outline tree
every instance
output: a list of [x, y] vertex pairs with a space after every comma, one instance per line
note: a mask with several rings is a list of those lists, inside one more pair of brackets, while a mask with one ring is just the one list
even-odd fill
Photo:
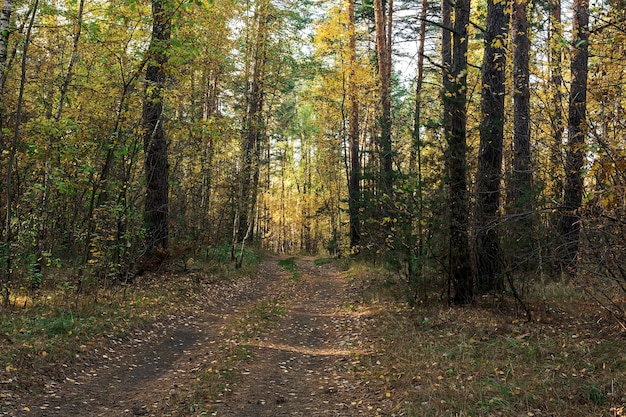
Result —
[[357, 65], [356, 42], [355, 13], [355, 0], [348, 0], [348, 21], [349, 43], [349, 67], [348, 82], [349, 86], [348, 90], [349, 110], [349, 135], [350, 163], [348, 187], [348, 198], [350, 225], [350, 246], [354, 248], [358, 246], [361, 239], [360, 198], [360, 180], [361, 172], [359, 142], [360, 138], [359, 125], [359, 103], [358, 99], [356, 73]]
[[449, 206], [450, 213], [449, 226], [449, 273], [454, 292], [451, 301], [458, 304], [472, 303], [474, 295], [474, 279], [472, 274], [468, 231], [468, 221], [469, 215], [467, 185], [467, 144], [466, 140], [467, 118], [467, 74], [468, 30], [470, 11], [470, 0], [459, 0], [454, 3], [454, 23], [451, 19], [452, 6], [449, 0], [442, 0], [442, 31], [443, 91], [444, 114], [443, 119], [445, 137], [448, 144], [447, 154]]
[[505, 95], [507, 30], [509, 18], [509, 2], [488, 0], [487, 8], [487, 22], [484, 37], [484, 54], [482, 68], [481, 120], [480, 127], [480, 146], [476, 179], [476, 233], [477, 282], [480, 292], [502, 289], [503, 285], [497, 278], [500, 271], [501, 253], [498, 231], [500, 200], [500, 186], [502, 178], [502, 153], [505, 117], [504, 101]]
[[6, 191], [5, 233], [3, 245], [0, 253], [3, 265], [0, 271], [0, 281], [3, 301], [3, 305], [9, 305], [10, 297], [9, 285], [11, 281], [12, 265], [12, 253], [11, 248], [13, 237], [12, 228], [13, 212], [13, 178], [16, 162], [16, 157], [22, 119], [24, 93], [26, 84], [28, 48], [30, 44], [31, 37], [34, 24], [39, 5], [39, 0], [35, 0], [30, 11], [30, 19], [24, 41], [21, 64], [21, 74], [16, 113], [12, 139], [9, 152], [6, 180]]
[[585, 156], [585, 138], [587, 130], [586, 121], [587, 91], [589, 51], [589, 0], [575, 0], [573, 6], [574, 15], [573, 24], [573, 40], [571, 62], [571, 79], [568, 116], [568, 139], [566, 149], [565, 178], [563, 204], [560, 223], [560, 234], [563, 240], [563, 246], [562, 265], [571, 272], [576, 270], [578, 258], [581, 221], [579, 210], [582, 204], [583, 192], [583, 181], [582, 172]]
[[165, 86], [167, 76], [166, 69], [168, 58], [168, 50], [171, 34], [171, 14], [170, 3], [166, 0], [152, 0], [152, 35], [148, 52], [151, 58], [146, 69], [143, 111], [144, 146], [145, 160], [144, 171], [146, 183], [145, 214], [145, 219], [147, 231], [146, 242], [146, 247], [148, 254], [158, 248], [168, 249], [169, 181], [168, 145], [163, 124], [164, 120], [163, 114], [164, 110]]
[[376, 48], [378, 63], [379, 87], [379, 94], [381, 111], [380, 120], [380, 130], [381, 188], [384, 194], [391, 198], [393, 191], [392, 143], [391, 128], [392, 128], [391, 107], [391, 82], [392, 60], [392, 38], [393, 16], [393, 0], [374, 0], [374, 12], [376, 32]]
[[268, 42], [267, 37], [270, 11], [268, 9], [270, 5], [269, 1], [262, 0], [255, 2], [254, 17], [253, 21], [255, 29], [252, 34], [251, 44], [248, 49], [251, 56], [249, 75], [247, 73], [246, 88], [246, 110], [244, 121], [242, 147], [242, 167], [240, 172], [238, 204], [233, 235], [233, 245], [239, 242], [252, 241], [254, 229], [254, 211], [256, 207], [258, 182], [259, 184], [260, 154], [264, 132], [264, 119], [263, 110], [265, 95], [265, 84]]
[[0, 96], [3, 96], [6, 77], [6, 71], [7, 73], [6, 63], [8, 51], [8, 46], [10, 30], [10, 22], [13, 9], [13, 0], [4, 0], [0, 15]]
[[[4, 152], [6, 147], [5, 142], [5, 136], [3, 130], [4, 109], [3, 100], [7, 74], [7, 63], [8, 47], [10, 31], [10, 22], [13, 9], [13, 0], [5, 0], [0, 13], [0, 163], [4, 158]], [[5, 225], [3, 221], [0, 227], [0, 236], [2, 236]]]
[[527, 17], [527, 0], [514, 0], [512, 11], [513, 73], [513, 156], [510, 186], [508, 191], [512, 214], [516, 216], [512, 233], [514, 241], [519, 242], [516, 246], [516, 256], [529, 256], [531, 234], [529, 232], [532, 228], [533, 191], [532, 187], [533, 177], [531, 154], [531, 134], [530, 125], [531, 119], [529, 77], [530, 79], [529, 58], [530, 43], [528, 31], [529, 29]]
[[549, 38], [549, 43], [550, 47], [549, 51], [550, 69], [551, 99], [550, 114], [552, 137], [550, 149], [550, 169], [553, 173], [553, 178], [551, 188], [552, 198], [557, 201], [561, 201], [563, 189], [563, 173], [564, 167], [562, 153], [563, 155], [563, 136], [565, 128], [563, 102], [564, 98], [563, 89], [564, 85], [562, 64], [563, 46], [563, 31], [561, 19], [561, 0], [552, 0], [549, 4], [550, 9]]

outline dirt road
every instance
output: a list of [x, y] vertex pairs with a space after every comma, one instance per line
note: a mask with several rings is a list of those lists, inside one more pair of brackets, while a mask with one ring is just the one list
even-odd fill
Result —
[[[219, 416], [240, 417], [275, 416], [382, 416], [390, 406], [361, 361], [372, 353], [374, 328], [368, 316], [351, 305], [354, 295], [344, 277], [330, 265], [316, 266], [312, 258], [299, 259], [297, 263], [298, 279], [277, 264], [279, 258], [269, 258], [261, 263], [259, 274], [226, 298], [216, 295], [216, 304], [195, 309], [193, 315], [174, 316], [154, 324], [151, 330], [128, 341], [112, 341], [102, 352], [89, 352], [93, 362], [86, 362], [71, 372], [63, 383], [50, 383], [43, 394], [32, 399], [27, 411], [14, 412], [27, 416]], [[236, 364], [228, 381], [219, 386], [220, 391], [208, 404], [189, 406], [189, 399], [202, 381], [198, 375], [220, 359], [220, 352], [234, 344], [247, 352], [247, 359]], [[280, 300], [282, 314], [272, 319], [263, 332], [246, 338], [233, 338], [232, 332], [253, 307], [265, 300]]]

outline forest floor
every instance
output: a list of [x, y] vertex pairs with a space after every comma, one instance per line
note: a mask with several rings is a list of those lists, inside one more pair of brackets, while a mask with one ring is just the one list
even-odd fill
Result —
[[0, 408], [0, 415], [49, 416], [187, 416], [204, 415], [249, 417], [260, 416], [376, 416], [389, 404], [379, 384], [369, 382], [359, 358], [372, 353], [378, 332], [367, 314], [353, 309], [354, 292], [344, 277], [331, 265], [316, 265], [313, 258], [303, 258], [281, 266], [277, 257], [263, 260], [257, 275], [247, 278], [229, 291], [214, 293], [215, 298], [183, 310], [184, 314], [174, 314], [137, 331], [130, 337], [110, 340], [95, 347], [82, 346], [84, 359], [63, 370], [62, 377], [44, 380], [43, 390], [13, 395], [13, 407]]
[[[623, 323], [583, 294], [593, 283], [555, 283], [543, 285], [537, 295], [529, 292], [526, 298], [533, 316], [530, 322], [514, 299], [504, 294], [481, 297], [473, 306], [449, 308], [436, 292], [412, 304], [406, 302], [407, 286], [387, 270], [353, 262], [349, 270], [340, 272], [336, 263], [310, 258], [267, 258], [261, 261], [256, 273], [223, 279], [212, 278], [206, 271], [161, 274], [137, 283], [131, 304], [149, 303], [145, 287], [165, 301], [133, 313], [146, 316], [146, 321], [133, 321], [107, 327], [106, 336], [78, 337], [79, 327], [61, 326], [64, 316], [46, 319], [44, 328], [20, 323], [12, 334], [5, 325], [0, 352], [0, 416], [120, 416], [218, 416], [231, 417], [310, 416], [529, 417], [626, 416], [626, 357], [624, 350], [626, 331]], [[80, 344], [67, 348], [71, 359], [64, 362], [61, 347], [36, 343], [47, 334]]]

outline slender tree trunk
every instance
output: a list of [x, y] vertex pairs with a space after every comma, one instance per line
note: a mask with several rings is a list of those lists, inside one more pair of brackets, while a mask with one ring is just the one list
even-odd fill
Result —
[[15, 169], [17, 152], [23, 107], [23, 99], [26, 82], [27, 68], [27, 56], [32, 30], [34, 26], [35, 19], [39, 4], [39, 0], [35, 0], [32, 6], [31, 16], [24, 40], [21, 65], [21, 76], [12, 141], [10, 145], [6, 179], [6, 195], [5, 232], [3, 245], [0, 252], [0, 260], [2, 260], [0, 271], [0, 290], [2, 291], [3, 305], [8, 305], [10, 298], [9, 286], [11, 281], [12, 259], [11, 245], [13, 237], [11, 228], [13, 204], [13, 174]]
[[585, 136], [587, 131], [586, 120], [586, 103], [589, 55], [588, 51], [589, 29], [589, 0], [574, 0], [573, 37], [574, 41], [571, 60], [571, 81], [569, 102], [568, 125], [568, 141], [566, 149], [565, 181], [563, 207], [560, 225], [560, 233], [564, 242], [562, 259], [564, 267], [571, 272], [575, 272], [577, 267], [579, 248], [579, 237], [581, 228], [579, 210], [582, 204], [583, 188], [582, 168], [584, 164], [585, 150]]
[[424, 218], [423, 203], [422, 149], [421, 132], [421, 116], [422, 96], [423, 74], [426, 28], [426, 24], [428, 9], [428, 0], [422, 0], [420, 15], [420, 24], [418, 32], [419, 38], [417, 56], [417, 69], [415, 91], [415, 100], [413, 116], [412, 139], [412, 144], [409, 157], [409, 173], [416, 176], [417, 183], [415, 193], [417, 200], [417, 213], [415, 213], [413, 222], [417, 228], [417, 242], [410, 241], [410, 257], [407, 266], [407, 273], [409, 282], [413, 283], [413, 287], [416, 292], [418, 288], [417, 283], [418, 273], [415, 262], [411, 259], [414, 254], [418, 259], [420, 272], [423, 272], [424, 263], [423, 258], [424, 240], [423, 223]]
[[386, 0], [387, 8], [385, 8], [384, 0], [374, 0], [375, 23], [376, 29], [376, 48], [378, 60], [379, 84], [379, 91], [381, 108], [380, 127], [381, 180], [383, 194], [384, 192], [391, 200], [393, 191], [392, 152], [392, 143], [391, 130], [392, 126], [391, 113], [391, 69], [392, 55], [391, 51], [393, 7], [393, 0]]
[[13, 0], [4, 0], [2, 8], [0, 12], [0, 97], [4, 96], [4, 87], [6, 82], [7, 70], [6, 64], [8, 53], [8, 46], [10, 31], [10, 21], [13, 10]]
[[419, 38], [417, 56], [417, 70], [415, 92], [415, 100], [412, 136], [412, 146], [410, 151], [409, 172], [416, 172], [418, 177], [419, 186], [421, 186], [421, 150], [422, 146], [420, 134], [422, 95], [424, 56], [425, 46], [426, 24], [428, 9], [428, 0], [422, 0], [420, 16]]
[[349, 197], [350, 244], [353, 249], [360, 244], [361, 235], [360, 202], [360, 175], [361, 175], [359, 142], [360, 138], [359, 125], [359, 117], [358, 90], [356, 76], [357, 57], [356, 52], [355, 4], [355, 0], [348, 0], [348, 20], [349, 42], [349, 78], [348, 82], [349, 94], [349, 136], [350, 158], [349, 185], [348, 183]]
[[475, 209], [476, 221], [475, 225], [477, 281], [479, 291], [485, 292], [503, 289], [503, 281], [498, 278], [501, 260], [501, 251], [498, 230], [500, 203], [500, 189], [502, 177], [502, 164], [504, 125], [504, 106], [506, 71], [506, 54], [507, 32], [509, 20], [509, 2], [489, 0], [487, 7], [487, 21], [484, 40], [485, 47], [482, 68], [482, 80], [480, 142], [476, 183], [476, 205]]
[[[454, 4], [454, 25], [450, 17], [452, 9], [449, 0], [443, 0], [442, 11], [443, 32], [442, 37], [442, 52], [444, 71], [443, 78], [444, 126], [445, 136], [448, 143], [447, 156], [450, 221], [449, 244], [449, 273], [454, 293], [451, 301], [457, 304], [472, 303], [474, 295], [474, 280], [472, 272], [469, 244], [468, 225], [469, 214], [467, 184], [467, 147], [466, 138], [467, 116], [467, 53], [468, 47], [467, 34], [470, 12], [470, 0], [457, 0]], [[448, 33], [452, 26], [453, 36]]]
[[263, 124], [264, 84], [266, 57], [267, 10], [268, 4], [262, 0], [257, 6], [255, 14], [257, 31], [255, 45], [252, 51], [254, 55], [252, 65], [252, 71], [247, 98], [248, 102], [244, 124], [245, 128], [242, 146], [242, 165], [240, 183], [238, 211], [234, 244], [244, 239], [254, 240], [252, 234], [248, 232], [250, 222], [254, 222], [253, 212], [256, 201], [256, 194], [259, 176], [259, 169], [261, 142], [264, 128]]
[[152, 16], [153, 20], [152, 37], [149, 52], [153, 58], [149, 63], [146, 69], [146, 83], [144, 95], [143, 116], [146, 189], [145, 208], [145, 219], [147, 231], [146, 244], [147, 253], [151, 253], [156, 249], [164, 250], [168, 248], [169, 186], [168, 146], [164, 128], [163, 105], [166, 77], [167, 51], [171, 33], [171, 18], [167, 0], [152, 0]]
[[[41, 210], [40, 214], [39, 227], [37, 239], [36, 254], [36, 261], [33, 267], [34, 271], [39, 275], [42, 271], [44, 260], [44, 253], [49, 231], [50, 214], [50, 202], [52, 187], [51, 183], [52, 173], [52, 159], [54, 155], [54, 151], [59, 139], [55, 133], [49, 133], [47, 146], [45, 151], [41, 203], [40, 208]], [[85, 0], [81, 0], [79, 4], [77, 19], [75, 23], [73, 42], [70, 58], [60, 91], [58, 104], [53, 118], [54, 124], [58, 126], [61, 118], [69, 86], [73, 76], [73, 69], [78, 57], [78, 48], [82, 30], [83, 20], [84, 4]], [[33, 280], [32, 285], [39, 285], [39, 282]]]
[[515, 215], [511, 234], [513, 241], [518, 242], [512, 255], [518, 264], [529, 270], [533, 265], [529, 261], [533, 258], [531, 254], [533, 238], [533, 218], [532, 213], [534, 200], [533, 191], [533, 171], [531, 155], [531, 141], [530, 118], [529, 59], [530, 43], [527, 13], [528, 0], [514, 0], [512, 12], [513, 72], [513, 104], [514, 108], [513, 143], [513, 168], [509, 190], [510, 211]]
[[531, 151], [530, 134], [530, 99], [529, 76], [530, 43], [528, 32], [527, 8], [528, 0], [514, 0], [513, 4], [512, 27], [512, 33], [514, 53], [513, 59], [514, 69], [513, 73], [514, 81], [514, 89], [513, 93], [514, 109], [513, 156], [513, 167], [512, 186], [510, 190], [512, 202], [517, 213], [529, 213], [533, 208]]
[[78, 48], [80, 37], [82, 32], [84, 8], [85, 0], [80, 0], [79, 5], [76, 24], [74, 32], [72, 51], [70, 56], [70, 60], [68, 64], [67, 72], [60, 90], [60, 97], [54, 119], [58, 123], [61, 118], [63, 107], [65, 103], [67, 92], [73, 76], [73, 69], [78, 57]]
[[563, 177], [564, 163], [562, 149], [563, 151], [563, 137], [565, 129], [564, 123], [563, 94], [562, 53], [563, 46], [561, 40], [563, 36], [561, 17], [561, 0], [552, 0], [550, 4], [551, 9], [550, 12], [550, 63], [552, 94], [551, 118], [552, 136], [553, 138], [550, 151], [550, 170], [552, 178], [551, 190], [552, 197], [557, 201], [561, 201], [563, 190]]
[[[4, 159], [5, 151], [9, 146], [8, 143], [5, 143], [6, 139], [3, 131], [4, 123], [4, 88], [8, 70], [7, 66], [8, 46], [10, 31], [10, 21], [13, 9], [13, 0], [5, 0], [0, 13], [0, 168]], [[5, 225], [3, 221], [0, 227], [0, 237], [4, 237], [4, 229]], [[0, 254], [0, 259], [2, 259], [2, 254]]]

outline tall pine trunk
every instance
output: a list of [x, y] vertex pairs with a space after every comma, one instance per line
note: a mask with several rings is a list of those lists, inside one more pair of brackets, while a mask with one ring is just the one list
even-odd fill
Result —
[[564, 195], [560, 226], [560, 234], [563, 240], [562, 266], [570, 272], [576, 272], [578, 260], [580, 231], [581, 227], [579, 210], [582, 204], [583, 190], [582, 170], [585, 158], [586, 112], [587, 80], [588, 80], [589, 0], [574, 0], [573, 41], [573, 47], [571, 61], [571, 80], [568, 117], [568, 139], [566, 152]]
[[476, 186], [476, 223], [475, 227], [477, 280], [479, 290], [484, 293], [493, 290], [501, 290], [504, 282], [499, 278], [501, 259], [501, 251], [498, 230], [500, 203], [500, 191], [502, 176], [502, 158], [504, 127], [504, 108], [506, 69], [506, 50], [509, 2], [488, 0], [487, 21], [484, 41], [485, 45], [482, 69], [482, 82], [480, 140]]
[[247, 106], [244, 124], [244, 129], [242, 145], [242, 167], [240, 175], [238, 210], [235, 229], [236, 235], [234, 243], [253, 240], [254, 221], [254, 211], [257, 199], [257, 193], [260, 171], [260, 162], [261, 142], [264, 129], [263, 109], [265, 93], [264, 87], [265, 67], [267, 58], [266, 45], [266, 37], [268, 13], [267, 9], [268, 3], [262, 0], [257, 6], [255, 17], [256, 26], [255, 41], [252, 51], [252, 72], [250, 77], [247, 99]]
[[168, 245], [169, 190], [168, 183], [169, 177], [168, 146], [164, 128], [163, 106], [166, 77], [167, 51], [171, 34], [171, 18], [167, 0], [152, 0], [152, 16], [153, 20], [152, 35], [149, 51], [152, 57], [146, 70], [143, 112], [144, 145], [145, 161], [144, 169], [146, 184], [146, 193], [144, 215], [147, 232], [146, 241], [146, 249], [149, 254], [156, 249], [167, 249]]
[[[391, 130], [392, 126], [391, 111], [391, 80], [392, 54], [391, 47], [393, 8], [393, 0], [374, 0], [375, 23], [376, 29], [376, 48], [378, 60], [379, 86], [380, 103], [381, 107], [380, 126], [380, 142], [381, 176], [382, 192], [390, 199], [392, 198], [393, 188], [392, 155], [392, 137]], [[388, 201], [386, 205], [391, 204]]]
[[551, 118], [552, 140], [550, 152], [550, 170], [552, 178], [551, 191], [551, 197], [558, 201], [561, 200], [563, 191], [563, 173], [564, 169], [563, 156], [563, 136], [565, 131], [563, 101], [564, 97], [563, 90], [564, 83], [562, 69], [562, 42], [563, 34], [561, 18], [561, 0], [552, 0], [550, 3], [550, 53], [549, 57], [550, 63], [551, 89], [552, 93], [551, 98], [551, 107], [550, 112]]
[[454, 24], [451, 18], [452, 7], [449, 0], [443, 0], [442, 11], [442, 53], [444, 70], [443, 79], [444, 125], [445, 135], [448, 145], [447, 154], [449, 205], [449, 272], [453, 293], [451, 301], [457, 304], [472, 303], [474, 295], [474, 281], [471, 264], [468, 229], [469, 214], [467, 184], [467, 144], [466, 140], [467, 118], [467, 53], [468, 47], [467, 34], [470, 12], [470, 0], [457, 0], [454, 4]]
[[348, 19], [349, 41], [349, 73], [348, 86], [349, 90], [348, 97], [350, 109], [349, 110], [349, 135], [350, 163], [348, 187], [349, 197], [348, 201], [349, 209], [350, 233], [350, 244], [353, 248], [359, 245], [361, 239], [360, 198], [360, 180], [361, 170], [360, 163], [359, 134], [359, 106], [357, 94], [358, 90], [356, 75], [357, 58], [356, 51], [355, 5], [355, 0], [348, 0]]
[[527, 268], [531, 266], [528, 261], [534, 258], [531, 256], [532, 244], [533, 176], [531, 154], [529, 67], [529, 59], [530, 43], [528, 31], [527, 8], [528, 0], [513, 0], [512, 27], [513, 55], [513, 103], [514, 107], [513, 144], [513, 167], [509, 191], [510, 210], [514, 216], [514, 225], [512, 233], [513, 241], [518, 243], [513, 249], [513, 256], [516, 261]]

